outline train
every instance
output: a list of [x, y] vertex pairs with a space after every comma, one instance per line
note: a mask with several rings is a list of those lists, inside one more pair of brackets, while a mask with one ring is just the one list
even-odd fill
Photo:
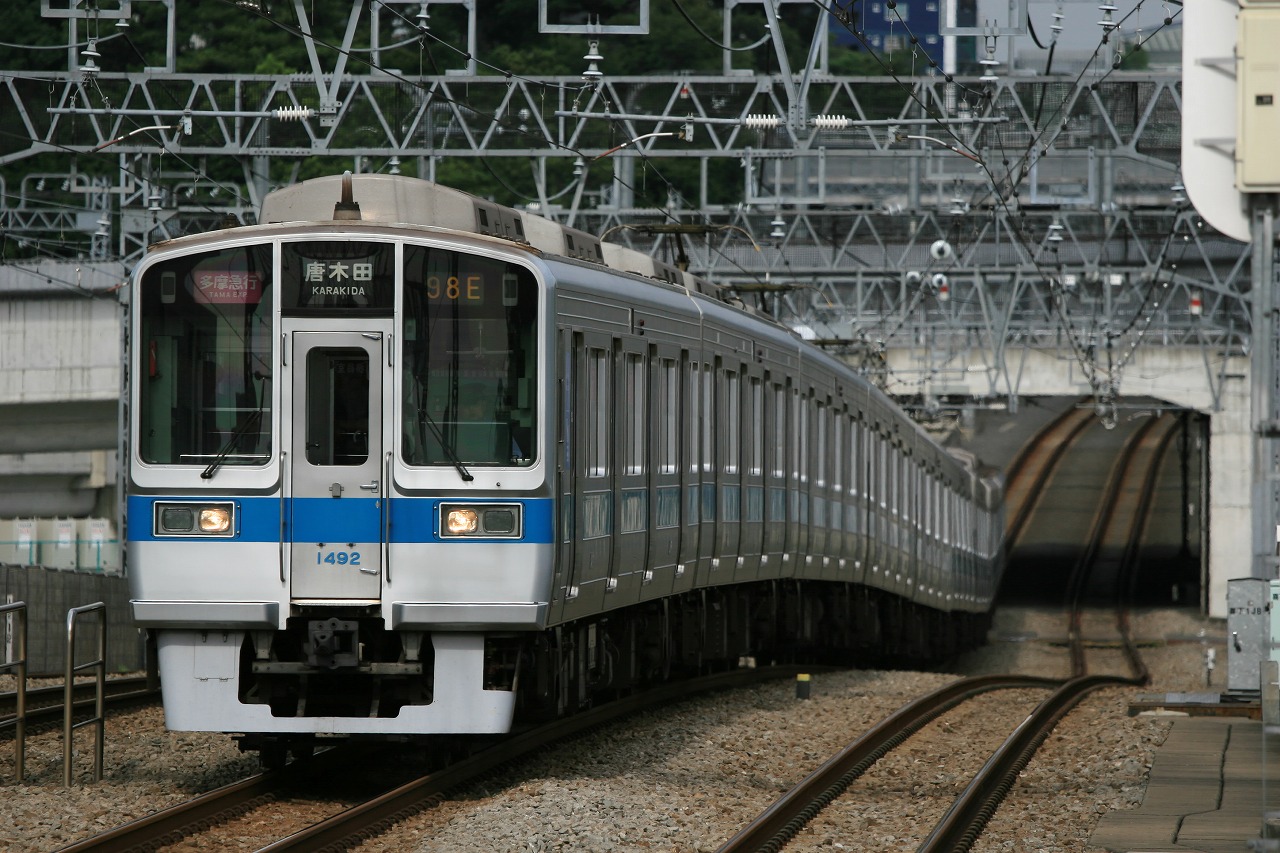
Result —
[[984, 642], [1002, 569], [1003, 497], [1000, 475], [939, 444], [865, 377], [734, 294], [669, 263], [538, 216], [418, 178], [349, 172], [287, 186], [265, 195], [257, 222], [168, 239], [148, 247], [125, 291], [121, 462], [125, 564], [133, 618], [153, 645], [169, 729], [225, 732], [272, 762], [312, 749], [318, 740], [502, 734], [524, 721], [560, 716], [682, 674], [793, 660], [864, 666], [941, 661]]

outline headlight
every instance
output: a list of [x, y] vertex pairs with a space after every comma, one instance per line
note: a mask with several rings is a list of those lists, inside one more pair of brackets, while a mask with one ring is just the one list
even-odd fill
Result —
[[461, 508], [448, 510], [445, 528], [449, 535], [464, 535], [474, 533], [479, 529], [479, 518], [476, 510]]
[[518, 504], [447, 504], [441, 506], [441, 535], [445, 538], [462, 537], [519, 539], [522, 534], [522, 506]]
[[231, 512], [230, 507], [205, 507], [200, 510], [200, 520], [199, 527], [201, 532], [218, 534], [227, 532], [230, 528]]
[[208, 503], [188, 502], [157, 502], [155, 506], [154, 536], [213, 536], [228, 537], [234, 535], [234, 504], [229, 502]]

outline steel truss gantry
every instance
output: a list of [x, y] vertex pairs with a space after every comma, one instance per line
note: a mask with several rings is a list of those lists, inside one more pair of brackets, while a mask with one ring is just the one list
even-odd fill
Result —
[[[26, 131], [26, 142], [0, 141], [0, 173], [14, 175], [21, 161], [54, 151], [69, 155], [67, 173], [33, 172], [4, 187], [0, 224], [10, 236], [37, 244], [53, 231], [83, 235], [78, 251], [92, 261], [131, 263], [151, 241], [216, 226], [229, 215], [250, 222], [264, 193], [293, 179], [302, 161], [322, 155], [356, 171], [404, 171], [433, 179], [445, 157], [527, 161], [526, 204], [539, 213], [688, 265], [823, 340], [873, 359], [886, 348], [925, 345], [941, 355], [981, 346], [999, 363], [1018, 347], [1070, 348], [1101, 396], [1119, 394], [1124, 355], [1145, 340], [1204, 349], [1206, 366], [1249, 349], [1249, 247], [1213, 233], [1188, 205], [1179, 181], [1181, 110], [1178, 77], [1135, 72], [998, 79], [923, 77], [837, 78], [813, 63], [801, 74], [670, 74], [592, 79], [477, 75], [472, 66], [430, 78], [353, 67], [343, 60], [362, 32], [354, 10], [337, 63], [325, 69], [313, 44], [309, 75], [191, 75], [162, 70], [120, 73], [80, 68], [64, 73], [0, 72], [0, 111]], [[643, 205], [638, 187], [668, 186], [662, 206]], [[992, 395], [1028, 393], [1007, 381], [993, 384]]]

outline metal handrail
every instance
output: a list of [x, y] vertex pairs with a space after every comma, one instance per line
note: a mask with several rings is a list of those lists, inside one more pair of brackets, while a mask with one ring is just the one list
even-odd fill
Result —
[[[15, 688], [16, 702], [16, 713], [12, 722], [15, 732], [15, 768], [17, 781], [23, 781], [25, 777], [25, 739], [26, 717], [27, 661], [27, 606], [25, 602], [14, 602], [0, 606], [0, 614], [4, 614], [8, 623], [15, 618], [18, 626], [12, 637], [17, 641], [13, 657], [0, 664], [0, 671], [14, 670], [17, 683]], [[0, 728], [8, 727], [10, 720], [0, 724]]]
[[[104, 601], [91, 604], [69, 609], [67, 616], [67, 645], [64, 694], [64, 786], [71, 787], [73, 774], [72, 759], [72, 742], [74, 729], [91, 724], [96, 725], [94, 776], [93, 782], [102, 781], [105, 726], [106, 634], [107, 621]], [[96, 670], [95, 714], [89, 719], [73, 725], [73, 683], [76, 672], [90, 669]], [[75, 665], [75, 640], [76, 624], [80, 616], [95, 611], [99, 612], [98, 654], [96, 659]]]

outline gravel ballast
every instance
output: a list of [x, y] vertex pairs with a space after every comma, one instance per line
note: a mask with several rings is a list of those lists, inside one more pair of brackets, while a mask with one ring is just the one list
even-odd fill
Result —
[[[814, 675], [809, 700], [797, 700], [791, 681], [684, 702], [536, 758], [397, 826], [392, 834], [366, 843], [360, 851], [712, 851], [825, 759], [903, 703], [963, 675], [1014, 671], [1060, 678], [1068, 673], [1062, 618], [1057, 612], [1018, 610], [999, 613], [990, 644], [960, 660], [950, 673], [859, 671]], [[1154, 680], [1146, 688], [1098, 690], [1056, 728], [973, 850], [1091, 851], [1087, 838], [1103, 813], [1139, 805], [1152, 759], [1171, 724], [1167, 716], [1129, 716], [1128, 705], [1138, 694], [1223, 689], [1225, 682], [1225, 625], [1179, 610], [1134, 614], [1133, 627]], [[160, 709], [151, 707], [108, 720], [104, 781], [89, 783], [94, 740], [88, 729], [76, 732], [77, 786], [63, 788], [60, 731], [28, 738], [26, 783], [13, 784], [13, 749], [0, 748], [0, 849], [49, 851], [257, 771], [256, 756], [241, 754], [228, 735], [165, 731]], [[992, 749], [1044, 694], [1019, 690], [942, 716], [880, 762], [807, 828], [787, 850], [901, 850], [915, 847]], [[1105, 618], [1085, 622], [1085, 638], [1105, 647], [1115, 635]], [[262, 837], [249, 834], [225, 849], [256, 849], [271, 840], [267, 826]], [[1222, 665], [1206, 688], [1205, 652], [1212, 647]]]

